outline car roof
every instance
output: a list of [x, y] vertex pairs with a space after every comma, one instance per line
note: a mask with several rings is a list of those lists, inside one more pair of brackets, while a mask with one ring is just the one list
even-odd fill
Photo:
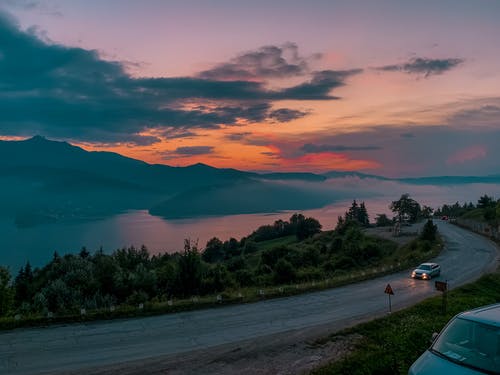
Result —
[[484, 323], [498, 327], [500, 327], [500, 303], [490, 305], [463, 312], [457, 315], [458, 317], [479, 322]]
[[437, 265], [437, 263], [433, 263], [427, 262], [428, 263], [424, 263], [420, 264], [420, 266], [425, 265], [432, 266], [433, 265]]

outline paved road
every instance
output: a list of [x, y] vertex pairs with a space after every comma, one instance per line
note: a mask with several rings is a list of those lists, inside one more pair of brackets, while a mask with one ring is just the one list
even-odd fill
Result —
[[[395, 294], [392, 299], [393, 309], [398, 309], [412, 304], [436, 293], [433, 289], [434, 282], [410, 279], [406, 271], [372, 280], [325, 291], [249, 304], [145, 318], [42, 328], [17, 330], [0, 334], [0, 374], [39, 374], [80, 369], [191, 351], [289, 331], [326, 325], [340, 329], [357, 321], [384, 314], [388, 308], [388, 298], [383, 292], [387, 283], [391, 284]], [[476, 279], [482, 274], [494, 269], [498, 264], [498, 249], [493, 243], [479, 236], [444, 222], [438, 222], [439, 229], [446, 242], [445, 251], [435, 260], [442, 265], [442, 275], [438, 279], [447, 280], [452, 288]]]

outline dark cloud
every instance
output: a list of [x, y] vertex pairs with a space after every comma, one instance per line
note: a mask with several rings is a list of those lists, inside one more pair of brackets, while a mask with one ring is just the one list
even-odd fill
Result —
[[359, 74], [364, 70], [360, 69], [352, 69], [354, 70], [339, 71], [327, 70], [315, 72], [313, 74], [313, 78], [309, 81], [290, 88], [284, 89], [280, 94], [283, 99], [293, 99], [326, 100], [340, 99], [338, 97], [329, 95], [333, 89], [344, 85], [347, 78], [354, 75]]
[[401, 138], [413, 138], [414, 136], [414, 134], [409, 132], [405, 132], [405, 133], [400, 134]]
[[410, 74], [419, 74], [427, 77], [434, 75], [441, 74], [454, 68], [463, 63], [464, 59], [456, 58], [439, 59], [419, 58], [413, 58], [406, 63], [393, 65], [388, 65], [376, 68], [376, 70], [393, 72], [394, 71], [398, 71]]
[[28, 10], [32, 10], [41, 7], [41, 5], [40, 1], [34, 0], [3, 0], [3, 4], [4, 6], [20, 8]]
[[[297, 45], [293, 43], [287, 43], [281, 46], [265, 46], [255, 51], [246, 52], [233, 59], [229, 62], [220, 64], [211, 69], [198, 73], [200, 78], [215, 80], [256, 80], [272, 78], [283, 78], [303, 75], [307, 73], [308, 69], [308, 64], [307, 59], [299, 55]], [[322, 56], [317, 54], [311, 57], [317, 59]]]
[[285, 108], [281, 108], [273, 111], [269, 113], [269, 118], [273, 119], [279, 122], [288, 122], [305, 116], [309, 113], [302, 111], [289, 109]]
[[200, 155], [209, 154], [213, 153], [214, 147], [212, 146], [185, 146], [183, 147], [179, 147], [173, 152], [180, 155]]
[[198, 137], [199, 135], [194, 132], [182, 129], [176, 128], [168, 128], [161, 131], [161, 135], [167, 138], [168, 139], [191, 138]]
[[225, 138], [232, 141], [240, 141], [246, 137], [252, 134], [253, 133], [247, 132], [244, 132], [240, 133], [234, 133], [226, 135]]
[[261, 152], [261, 154], [266, 156], [278, 158], [279, 156], [279, 154], [274, 152]]
[[195, 156], [213, 154], [214, 152], [214, 146], [184, 146], [182, 147], [178, 147], [177, 149], [169, 151], [165, 151], [157, 152], [157, 154], [161, 156], [163, 160], [169, 160], [188, 157], [191, 156]]
[[34, 11], [46, 15], [58, 16], [62, 16], [62, 14], [57, 7], [53, 4], [36, 0], [2, 0], [2, 4], [0, 5], [9, 8], [16, 8], [21, 9], [27, 11]]
[[307, 154], [311, 153], [334, 152], [357, 151], [365, 151], [380, 150], [381, 148], [377, 146], [350, 146], [344, 145], [322, 144], [316, 144], [308, 143], [303, 145], [299, 150]]
[[[329, 94], [331, 90], [344, 84], [345, 78], [360, 71], [331, 71], [313, 72], [310, 81], [286, 89], [268, 90], [264, 82], [246, 81], [227, 81], [196, 77], [158, 78], [133, 78], [125, 70], [125, 63], [102, 60], [97, 51], [59, 45], [43, 39], [37, 31], [23, 32], [9, 16], [0, 12], [0, 129], [0, 135], [30, 135], [38, 133], [53, 137], [91, 142], [128, 142], [138, 144], [147, 144], [155, 142], [155, 138], [140, 138], [147, 132], [161, 135], [163, 130], [178, 129], [178, 136], [190, 135], [197, 129], [214, 129], [224, 125], [269, 121], [287, 121], [304, 116], [305, 112], [284, 108], [273, 110], [272, 102], [279, 100], [316, 100], [337, 99]], [[299, 56], [295, 45], [289, 44], [278, 48], [265, 47], [258, 51], [240, 56], [236, 61], [245, 63], [246, 69], [253, 65], [252, 72], [266, 77], [300, 75], [306, 71], [306, 60]], [[182, 101], [208, 101], [217, 105], [182, 108]]]
[[497, 103], [479, 105], [475, 107], [460, 110], [456, 112], [448, 118], [448, 124], [456, 126], [458, 125], [463, 126], [476, 126], [480, 125], [500, 127], [500, 100], [496, 100]]

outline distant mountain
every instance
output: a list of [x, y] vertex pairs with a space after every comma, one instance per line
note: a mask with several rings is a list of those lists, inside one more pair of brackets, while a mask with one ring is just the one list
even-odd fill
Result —
[[110, 152], [90, 152], [65, 142], [54, 141], [38, 136], [22, 141], [0, 141], [0, 215], [10, 216], [20, 225], [35, 225], [40, 223], [97, 218], [130, 209], [145, 209], [156, 215], [171, 218], [212, 215], [269, 212], [281, 210], [299, 210], [323, 206], [337, 199], [351, 199], [352, 191], [333, 191], [332, 185], [322, 183], [328, 179], [343, 179], [351, 177], [362, 179], [375, 179], [410, 184], [422, 184], [443, 185], [481, 183], [500, 183], [500, 175], [477, 177], [464, 177], [452, 176], [409, 178], [389, 178], [357, 172], [333, 171], [324, 174], [304, 173], [257, 173], [241, 171], [234, 169], [219, 169], [200, 163], [185, 167], [173, 167], [161, 164], [151, 164]]
[[[232, 169], [218, 169], [200, 163], [185, 167], [174, 167], [158, 164], [150, 164], [110, 152], [90, 152], [65, 142], [54, 141], [38, 136], [20, 141], [0, 141], [0, 200], [3, 210], [0, 214], [13, 216], [18, 224], [27, 225], [64, 220], [99, 217], [129, 209], [151, 209], [151, 213], [171, 217], [213, 214], [270, 211], [292, 207], [290, 197], [300, 189], [274, 184], [269, 180], [323, 181], [325, 177], [307, 173], [282, 173], [260, 174]], [[225, 200], [212, 201], [214, 191], [224, 192]], [[244, 195], [232, 193], [241, 192], [244, 185]], [[192, 206], [199, 201], [196, 209], [187, 207]], [[302, 200], [312, 203], [314, 199]]]
[[340, 178], [353, 177], [357, 177], [362, 179], [371, 178], [381, 180], [390, 180], [392, 179], [376, 175], [368, 174], [363, 173], [354, 171], [331, 171], [329, 172], [323, 173], [322, 175], [328, 178]]
[[400, 182], [409, 184], [426, 185], [453, 185], [472, 184], [476, 183], [491, 184], [500, 184], [500, 175], [490, 175], [488, 176], [440, 176], [430, 177], [408, 178], [400, 178], [395, 180]]
[[281, 173], [275, 172], [277, 173], [264, 173], [259, 175], [262, 179], [273, 180], [289, 180], [312, 181], [316, 182], [323, 181], [327, 179], [327, 177], [323, 175], [320, 175], [312, 173], [299, 173], [295, 172]]
[[500, 175], [474, 176], [439, 176], [423, 177], [401, 178], [390, 178], [382, 176], [352, 171], [331, 171], [321, 175], [330, 178], [339, 178], [356, 177], [362, 179], [375, 179], [383, 181], [393, 181], [407, 184], [418, 185], [436, 185], [440, 186], [453, 185], [471, 184], [475, 183], [496, 184], [500, 183]]
[[51, 141], [39, 136], [23, 141], [0, 141], [0, 168], [19, 167], [40, 167], [75, 170], [102, 176], [126, 183], [130, 183], [152, 191], [174, 194], [188, 186], [197, 186], [208, 185], [248, 178], [248, 173], [230, 169], [219, 169], [200, 164], [187, 167], [173, 167], [157, 164], [150, 164], [115, 153], [109, 152], [89, 152], [65, 142]]
[[197, 216], [208, 216], [273, 212], [291, 210], [302, 210], [322, 207], [332, 202], [332, 194], [326, 191], [312, 192], [305, 187], [277, 183], [272, 181], [268, 182], [256, 180], [249, 182], [241, 182], [230, 185], [216, 185], [204, 188], [196, 188], [181, 193], [152, 207], [149, 211], [152, 215], [156, 215], [171, 219], [183, 218]]

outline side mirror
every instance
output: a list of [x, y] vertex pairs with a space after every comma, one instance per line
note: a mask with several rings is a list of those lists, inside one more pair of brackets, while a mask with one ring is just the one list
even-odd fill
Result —
[[437, 332], [434, 332], [431, 337], [430, 341], [431, 345], [435, 340], [437, 338], [438, 334]]

